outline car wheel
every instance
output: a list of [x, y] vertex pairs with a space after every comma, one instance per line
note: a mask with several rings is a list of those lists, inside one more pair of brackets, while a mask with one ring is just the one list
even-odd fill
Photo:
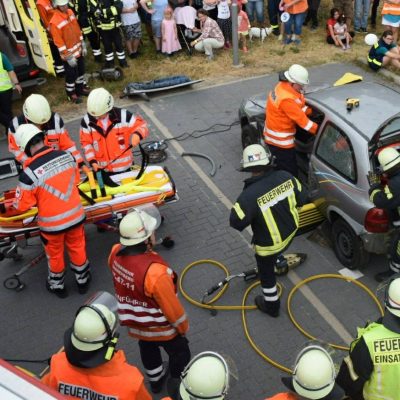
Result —
[[242, 127], [242, 136], [241, 134], [242, 142], [242, 147], [243, 149], [248, 146], [252, 144], [259, 144], [260, 142], [260, 135], [255, 127], [251, 125], [247, 124]]
[[332, 225], [332, 235], [334, 252], [341, 263], [346, 267], [350, 269], [358, 269], [368, 263], [369, 259], [369, 253], [365, 250], [361, 239], [356, 235], [354, 231], [347, 222], [340, 218], [337, 218]]

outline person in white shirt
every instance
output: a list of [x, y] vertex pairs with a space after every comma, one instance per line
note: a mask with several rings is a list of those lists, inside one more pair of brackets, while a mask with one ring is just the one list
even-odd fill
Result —
[[129, 58], [136, 58], [139, 54], [138, 49], [142, 35], [141, 28], [141, 22], [137, 11], [138, 9], [138, 5], [137, 0], [123, 0], [123, 7], [121, 17], [122, 26], [124, 34], [126, 41], [126, 45], [128, 52]]

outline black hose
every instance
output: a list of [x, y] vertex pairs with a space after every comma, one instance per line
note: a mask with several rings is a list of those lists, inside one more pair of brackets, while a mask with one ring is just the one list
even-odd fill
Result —
[[210, 172], [209, 173], [211, 177], [215, 176], [216, 172], [216, 166], [212, 158], [207, 155], [203, 153], [191, 152], [183, 152], [181, 155], [182, 157], [187, 156], [195, 156], [207, 159], [211, 164], [212, 167]]

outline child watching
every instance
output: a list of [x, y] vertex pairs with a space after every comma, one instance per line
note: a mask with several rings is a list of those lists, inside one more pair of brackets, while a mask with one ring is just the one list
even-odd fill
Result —
[[224, 47], [228, 49], [232, 46], [230, 44], [232, 35], [232, 27], [231, 14], [229, 6], [230, 4], [230, 0], [218, 0], [217, 6], [218, 12], [217, 22], [223, 34], [225, 42]]
[[138, 9], [138, 5], [137, 0], [123, 0], [123, 7], [121, 15], [122, 28], [124, 33], [126, 46], [128, 51], [129, 58], [136, 58], [138, 55], [138, 49], [141, 37], [142, 37], [141, 28], [141, 22], [137, 11]]
[[251, 28], [250, 22], [247, 14], [242, 8], [242, 4], [238, 4], [238, 26], [239, 42], [239, 46], [241, 41], [243, 53], [244, 52], [248, 52], [247, 45], [247, 37], [249, 33], [249, 29]]
[[173, 11], [170, 7], [166, 7], [164, 11], [164, 16], [161, 27], [162, 33], [162, 51], [165, 55], [170, 56], [175, 52], [179, 51], [181, 48], [178, 38], [177, 33], [177, 28], [175, 20], [173, 17]]
[[346, 18], [344, 14], [340, 15], [336, 23], [333, 28], [334, 32], [335, 44], [337, 46], [341, 46], [343, 50], [350, 49], [350, 45], [349, 44], [351, 40], [351, 37], [348, 31], [347, 32]]

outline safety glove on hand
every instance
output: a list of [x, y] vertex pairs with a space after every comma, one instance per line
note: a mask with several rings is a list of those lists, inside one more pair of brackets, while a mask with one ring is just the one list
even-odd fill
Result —
[[70, 56], [66, 59], [66, 61], [70, 67], [75, 68], [77, 65], [77, 59], [72, 55]]
[[81, 43], [82, 47], [82, 56], [85, 57], [86, 57], [88, 53], [86, 44], [84, 40], [83, 39]]
[[134, 132], [131, 139], [131, 143], [132, 147], [135, 147], [139, 145], [141, 140], [141, 137], [139, 133], [135, 132], [135, 134]]
[[381, 187], [381, 179], [380, 175], [373, 171], [369, 171], [367, 178], [370, 186], [369, 193], [370, 194], [375, 190]]

